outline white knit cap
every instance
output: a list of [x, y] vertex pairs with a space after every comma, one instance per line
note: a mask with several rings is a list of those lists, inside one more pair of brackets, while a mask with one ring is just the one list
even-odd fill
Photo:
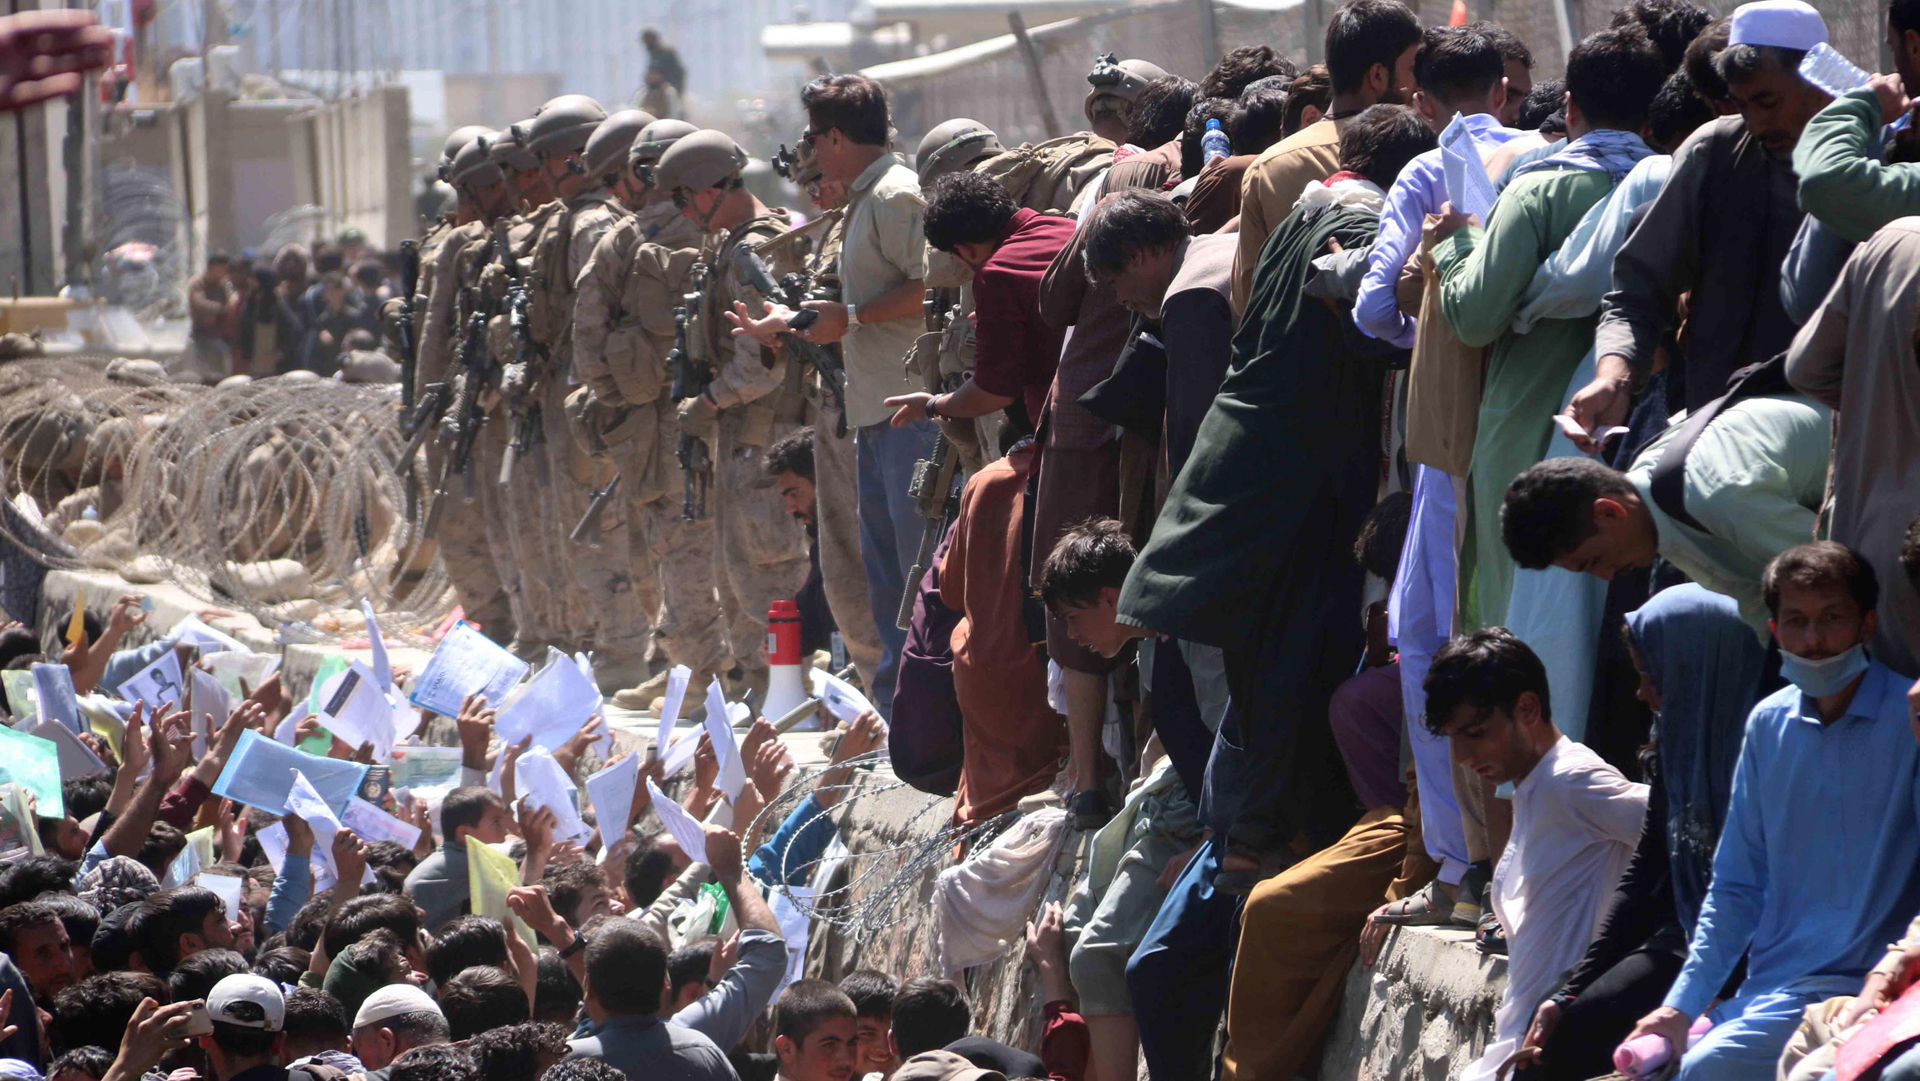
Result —
[[1829, 41], [1826, 25], [1819, 12], [1804, 0], [1758, 0], [1741, 5], [1732, 13], [1728, 45], [1770, 46], [1800, 51], [1810, 50], [1812, 46]]

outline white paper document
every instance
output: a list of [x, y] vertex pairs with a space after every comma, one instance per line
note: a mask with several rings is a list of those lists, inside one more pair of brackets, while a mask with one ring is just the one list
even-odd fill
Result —
[[487, 638], [470, 625], [462, 622], [456, 624], [443, 638], [425, 667], [415, 681], [410, 700], [416, 706], [447, 717], [456, 717], [465, 695], [479, 691], [494, 706], [504, 703], [510, 690], [528, 673], [530, 666]]
[[678, 721], [692, 672], [686, 665], [675, 665], [669, 670], [667, 687], [661, 706], [658, 732], [656, 738], [656, 752], [664, 757], [665, 750], [672, 741], [672, 733]]
[[709, 685], [704, 727], [714, 747], [719, 769], [718, 784], [729, 799], [737, 798], [746, 781], [745, 768], [735, 741], [729, 711], [720, 682], [717, 677]]
[[851, 724], [863, 713], [874, 710], [872, 704], [861, 692], [846, 681], [823, 669], [810, 670], [811, 683], [813, 696], [818, 698], [838, 720]]
[[380, 687], [383, 691], [391, 687], [393, 682], [390, 663], [376, 615], [369, 599], [362, 599], [361, 606], [366, 625], [372, 659], [372, 669]]
[[177, 706], [185, 701], [185, 682], [177, 651], [169, 649], [156, 661], [121, 683], [118, 690], [119, 696], [127, 701], [147, 703], [149, 716], [169, 702]]
[[1478, 216], [1484, 223], [1494, 203], [1495, 192], [1472, 132], [1461, 115], [1457, 114], [1439, 138], [1448, 201], [1462, 214]]
[[216, 874], [210, 872], [202, 871], [192, 877], [191, 883], [206, 888], [220, 897], [225, 907], [225, 915], [230, 919], [236, 918], [243, 902], [244, 894], [244, 880], [236, 876]]
[[624, 759], [589, 776], [584, 784], [594, 812], [603, 847], [611, 848], [623, 834], [631, 813], [634, 793], [638, 782], [641, 760], [637, 754], [629, 754]]
[[218, 679], [209, 673], [195, 668], [186, 673], [190, 694], [190, 703], [194, 725], [196, 754], [205, 755], [204, 741], [228, 719], [235, 707], [232, 697]]
[[102, 759], [76, 735], [62, 724], [44, 718], [23, 726], [22, 730], [54, 743], [58, 751], [60, 771], [63, 780], [106, 775], [111, 772]]
[[328, 731], [356, 750], [364, 744], [371, 744], [377, 761], [388, 761], [396, 738], [393, 721], [393, 706], [370, 669], [359, 661], [355, 661], [322, 692], [320, 722]]
[[513, 689], [499, 708], [494, 729], [505, 743], [512, 745], [530, 735], [536, 745], [551, 750], [560, 748], [601, 709], [602, 698], [598, 688], [582, 672], [577, 661], [558, 651], [550, 649], [547, 663], [529, 680]]
[[272, 654], [232, 651], [203, 655], [200, 664], [218, 680], [223, 688], [235, 699], [243, 699], [279, 670], [282, 657]]
[[705, 862], [705, 833], [700, 824], [677, 802], [660, 790], [652, 779], [648, 777], [647, 784], [653, 808], [665, 829], [676, 841], [689, 858], [695, 862]]
[[31, 673], [36, 694], [38, 714], [42, 719], [57, 721], [76, 734], [84, 730], [76, 693], [69, 669], [63, 664], [36, 664], [32, 666]]
[[410, 851], [418, 841], [421, 831], [419, 827], [397, 817], [368, 801], [357, 796], [350, 800], [341, 819], [343, 824], [350, 829], [364, 842], [369, 844], [381, 841], [394, 841]]
[[308, 754], [250, 730], [243, 732], [233, 754], [212, 787], [215, 794], [277, 814], [283, 810], [291, 787], [291, 770], [304, 774], [337, 816], [357, 794], [369, 766]]
[[579, 816], [576, 804], [576, 790], [562, 768], [545, 749], [535, 747], [522, 754], [516, 762], [515, 775], [516, 791], [531, 809], [551, 809], [556, 817], [554, 836], [557, 841], [585, 842], [592, 833]]

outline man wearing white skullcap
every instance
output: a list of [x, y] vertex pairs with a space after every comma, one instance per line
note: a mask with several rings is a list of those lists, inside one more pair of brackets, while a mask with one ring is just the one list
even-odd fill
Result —
[[1797, 67], [1808, 49], [1828, 38], [1822, 16], [1803, 0], [1759, 0], [1738, 7], [1730, 19], [1728, 47], [1713, 56], [1739, 112], [1703, 125], [1676, 151], [1669, 179], [1615, 259], [1613, 290], [1603, 298], [1595, 348], [1598, 360], [1594, 380], [1575, 394], [1568, 411], [1582, 427], [1624, 423], [1634, 386], [1644, 384], [1664, 335], [1677, 328], [1680, 297], [1687, 296], [1687, 331], [1667, 372], [1666, 407], [1696, 409], [1723, 393], [1732, 372], [1784, 352], [1798, 327], [1781, 300], [1781, 268], [1804, 216], [1797, 201], [1791, 155], [1805, 125], [1830, 99], [1826, 93], [1800, 77]]

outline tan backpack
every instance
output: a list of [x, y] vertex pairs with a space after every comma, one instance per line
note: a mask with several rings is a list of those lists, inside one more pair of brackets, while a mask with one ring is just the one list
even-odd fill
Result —
[[1116, 148], [1114, 144], [1089, 132], [1077, 132], [1038, 143], [1025, 143], [981, 162], [974, 169], [998, 180], [1020, 206], [1039, 211], [1067, 211], [1074, 199], [1094, 177], [1110, 165]]

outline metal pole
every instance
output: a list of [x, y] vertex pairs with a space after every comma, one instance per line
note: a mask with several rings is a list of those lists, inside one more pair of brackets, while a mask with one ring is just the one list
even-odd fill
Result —
[[1029, 34], [1022, 14], [1018, 11], [1010, 11], [1007, 15], [1007, 21], [1016, 40], [1029, 77], [1031, 87], [1048, 138], [1058, 138], [1062, 133], [1062, 129], [1051, 103], [1046, 85], [1038, 51]]

